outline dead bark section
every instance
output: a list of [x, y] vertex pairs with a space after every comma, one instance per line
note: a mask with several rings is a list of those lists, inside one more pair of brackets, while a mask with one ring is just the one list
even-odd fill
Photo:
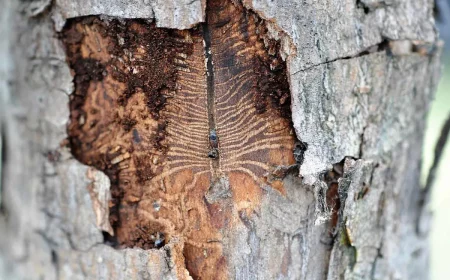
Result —
[[[279, 42], [269, 38], [266, 23], [254, 13], [237, 4], [224, 0], [212, 0], [207, 3], [205, 23], [190, 30], [159, 29], [150, 20], [126, 20], [91, 16], [69, 20], [60, 35], [74, 76], [75, 90], [70, 99], [70, 122], [68, 133], [71, 152], [79, 161], [102, 171], [110, 178], [111, 194], [109, 221], [112, 227], [105, 235], [105, 242], [117, 248], [138, 247], [145, 249], [160, 248], [173, 239], [181, 240], [181, 246], [175, 246], [176, 268], [185, 267], [193, 278], [227, 277], [227, 249], [224, 241], [238, 223], [246, 224], [241, 217], [250, 217], [256, 213], [264, 195], [261, 185], [269, 185], [284, 196], [283, 179], [293, 166], [301, 165], [308, 144], [298, 142], [291, 123], [290, 96], [286, 62], [281, 59]], [[341, 211], [345, 203], [346, 193], [339, 183], [343, 175], [344, 159], [320, 176], [326, 187], [318, 189], [317, 207], [330, 218], [330, 236], [332, 240], [339, 235], [343, 244], [349, 244]], [[362, 52], [358, 56], [384, 51], [392, 55], [401, 55], [416, 52], [429, 55], [435, 51], [435, 47], [421, 42], [383, 40], [385, 41]], [[364, 197], [368, 190], [366, 186], [358, 196]]]
[[[77, 18], [69, 21], [60, 35], [74, 76], [75, 90], [70, 99], [70, 122], [68, 133], [71, 152], [80, 162], [103, 171], [111, 180], [110, 222], [115, 236], [105, 234], [107, 242], [117, 248], [138, 247], [145, 249], [160, 248], [175, 238], [182, 241], [172, 256], [180, 256], [175, 262], [177, 268], [186, 267], [192, 277], [208, 279], [214, 277], [227, 278], [225, 239], [234, 227], [245, 222], [240, 217], [252, 217], [259, 207], [264, 194], [261, 185], [269, 185], [284, 196], [283, 179], [291, 167], [302, 161], [306, 145], [295, 144], [296, 138], [291, 121], [289, 86], [285, 61], [280, 58], [280, 43], [268, 38], [266, 24], [254, 13], [230, 1], [208, 0], [206, 24], [185, 31], [157, 28], [154, 23], [144, 20], [123, 20], [94, 17]], [[217, 150], [217, 156], [211, 156], [211, 150]]]

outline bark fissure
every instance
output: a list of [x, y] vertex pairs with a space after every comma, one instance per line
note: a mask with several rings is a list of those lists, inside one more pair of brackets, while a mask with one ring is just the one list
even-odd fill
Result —
[[450, 135], [450, 114], [444, 123], [442, 128], [438, 139], [435, 145], [434, 156], [433, 160], [432, 165], [429, 170], [424, 190], [423, 191], [423, 196], [427, 196], [427, 192], [428, 194], [432, 188], [433, 184], [435, 180], [436, 173], [442, 158], [444, 154], [443, 152], [448, 142]]
[[418, 206], [416, 228], [416, 233], [420, 235], [422, 234], [421, 225], [423, 219], [427, 219], [426, 213], [428, 210], [427, 208], [431, 198], [431, 195], [435, 181], [436, 174], [439, 168], [442, 157], [444, 154], [444, 150], [448, 144], [448, 140], [450, 137], [450, 115], [449, 115], [443, 125], [441, 129], [439, 137], [435, 145], [434, 158], [431, 166], [428, 172], [428, 175], [426, 179], [425, 185], [421, 191], [420, 198], [418, 202]]
[[383, 38], [383, 40], [377, 44], [373, 45], [358, 53], [350, 56], [340, 57], [305, 67], [297, 71], [292, 73], [291, 75], [296, 75], [300, 73], [305, 72], [317, 67], [339, 61], [343, 61], [357, 58], [366, 56], [375, 53], [381, 52], [385, 52], [389, 55], [407, 55], [413, 53], [418, 53], [427, 56], [431, 56], [438, 52], [440, 43], [439, 42], [431, 43], [423, 41], [415, 40], [394, 40], [387, 38]]
[[342, 57], [339, 57], [331, 60], [327, 60], [323, 62], [312, 65], [299, 70], [291, 74], [292, 75], [296, 75], [300, 73], [305, 72], [319, 66], [329, 64], [338, 61], [342, 61], [356, 58], [365, 56], [374, 53], [379, 52], [383, 52], [387, 50], [389, 40], [387, 39], [383, 39], [382, 41], [375, 45], [371, 46], [360, 52], [354, 55]]
[[4, 179], [4, 170], [5, 166], [7, 163], [7, 146], [4, 128], [4, 124], [0, 123], [0, 215], [4, 215], [6, 210], [5, 211], [4, 204], [4, 197], [3, 188], [5, 180]]

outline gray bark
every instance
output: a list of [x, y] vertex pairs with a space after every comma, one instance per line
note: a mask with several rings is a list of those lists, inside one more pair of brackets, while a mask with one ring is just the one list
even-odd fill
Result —
[[[432, 1], [426, 0], [368, 0], [292, 1], [244, 0], [244, 5], [271, 23], [272, 36], [281, 40], [289, 68], [294, 128], [299, 139], [309, 145], [298, 177], [291, 176], [285, 179], [286, 197], [268, 188], [256, 218], [236, 230], [226, 243], [229, 274], [233, 279], [427, 279], [429, 217], [426, 206], [419, 208], [422, 195], [419, 182], [421, 150], [426, 114], [440, 74], [439, 49], [432, 14]], [[23, 2], [4, 0], [2, 4], [0, 32], [0, 66], [1, 122], [6, 155], [3, 165], [0, 222], [0, 279], [189, 279], [189, 271], [175, 264], [171, 250], [180, 244], [173, 240], [161, 249], [115, 249], [104, 243], [101, 230], [109, 231], [106, 217], [109, 183], [103, 174], [79, 163], [61, 143], [66, 137], [66, 127], [69, 114], [68, 97], [73, 91], [72, 77], [56, 32], [61, 29], [67, 18], [96, 14], [128, 18], [154, 18], [158, 26], [182, 29], [190, 28], [204, 19], [204, 1], [142, 1], [67, 0]], [[328, 186], [323, 174], [343, 161], [343, 172], [337, 184], [341, 203], [338, 222], [333, 238], [329, 236], [331, 210], [324, 195]], [[87, 187], [93, 183], [98, 197], [92, 196]]]

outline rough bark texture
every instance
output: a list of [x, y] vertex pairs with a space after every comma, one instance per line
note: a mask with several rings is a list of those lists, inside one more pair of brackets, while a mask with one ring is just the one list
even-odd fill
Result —
[[[430, 218], [422, 203], [419, 181], [421, 148], [426, 113], [439, 75], [439, 51], [432, 15], [432, 1], [423, 0], [373, 1], [324, 1], [260, 0], [229, 3], [230, 14], [213, 12], [226, 1], [84, 1], [70, 0], [19, 2], [5, 0], [1, 11], [0, 54], [1, 125], [6, 153], [4, 157], [0, 214], [0, 279], [201, 279], [209, 279], [214, 275], [222, 279], [426, 279], [428, 263], [427, 224]], [[237, 61], [251, 67], [248, 90], [236, 91], [239, 99], [226, 105], [234, 109], [222, 118], [235, 114], [257, 116], [248, 123], [282, 123], [279, 138], [256, 134], [254, 143], [267, 143], [272, 139], [286, 139], [273, 143], [279, 153], [253, 154], [246, 158], [232, 157], [240, 147], [226, 142], [227, 123], [221, 123], [221, 114], [210, 117], [211, 107], [218, 112], [216, 100], [234, 85], [221, 84], [234, 80], [246, 88]], [[124, 85], [120, 77], [130, 75], [121, 45], [131, 39], [120, 34], [145, 35], [139, 43], [151, 45], [162, 37], [187, 42], [191, 45], [167, 45], [168, 53], [155, 61], [158, 67], [169, 67], [176, 58], [180, 63], [165, 76], [151, 75], [151, 65], [136, 65], [147, 71], [142, 80]], [[196, 160], [196, 142], [201, 154], [206, 154], [217, 145], [207, 139], [215, 127], [219, 138], [219, 160], [205, 157], [198, 161], [198, 169], [182, 167], [189, 172], [199, 174], [199, 183], [184, 173], [168, 176], [169, 195], [152, 191], [154, 180], [177, 168], [176, 163], [163, 164], [148, 155], [161, 154], [184, 163]], [[288, 118], [273, 104], [284, 105], [283, 88], [274, 104], [257, 82], [280, 64], [289, 82], [291, 111]], [[203, 116], [189, 129], [158, 123], [172, 117], [181, 124], [186, 114]], [[273, 179], [263, 179], [274, 167], [294, 165], [296, 159], [301, 166]], [[115, 134], [77, 128], [85, 123], [116, 125]], [[142, 211], [155, 228], [140, 236], [141, 225], [133, 224]], [[211, 37], [210, 53], [205, 56], [201, 28], [204, 21]], [[178, 148], [185, 132], [195, 138], [198, 130], [206, 136]], [[102, 85], [117, 103], [107, 106], [105, 94], [101, 95], [94, 85]], [[167, 202], [171, 200], [190, 203], [187, 208], [179, 211]], [[177, 103], [177, 98], [188, 98], [199, 92], [195, 104]], [[97, 139], [99, 134], [106, 137], [105, 143], [90, 140], [95, 148], [84, 146], [88, 137]], [[195, 88], [186, 92], [169, 82], [173, 74], [177, 83]], [[155, 46], [154, 52], [141, 52], [147, 62], [161, 51]], [[95, 52], [95, 45], [114, 45], [105, 53]], [[131, 207], [133, 199], [145, 197], [149, 203]], [[214, 81], [208, 81], [212, 65], [208, 65], [208, 58], [215, 62]], [[246, 23], [241, 34], [223, 26], [242, 27], [242, 18]], [[230, 63], [226, 58], [243, 53], [248, 56]], [[130, 45], [125, 52], [139, 54], [139, 45]], [[117, 188], [125, 184], [124, 178], [134, 183], [117, 194]], [[153, 137], [159, 128], [169, 133], [161, 139]], [[246, 162], [267, 164], [260, 169], [246, 166]], [[124, 230], [114, 223], [115, 215], [126, 225]], [[108, 67], [116, 67], [120, 73], [113, 77]], [[159, 96], [167, 97], [174, 90], [177, 95], [167, 101]], [[114, 212], [117, 199], [125, 206]], [[198, 234], [192, 233], [193, 222], [197, 220]], [[169, 152], [177, 149], [185, 153], [181, 156]], [[115, 235], [117, 243], [101, 231]], [[187, 222], [186, 231], [176, 220]], [[75, 115], [81, 107], [86, 116]], [[301, 143], [294, 149], [295, 135]], [[268, 56], [275, 59], [265, 67]], [[150, 213], [148, 209], [157, 209], [160, 214]], [[129, 141], [113, 142], [129, 136]], [[166, 234], [162, 245], [160, 231]], [[224, 167], [228, 155], [230, 167]], [[236, 170], [244, 170], [250, 179]], [[197, 105], [200, 111], [189, 111]], [[180, 183], [169, 183], [179, 177]], [[158, 97], [151, 100], [153, 90]], [[120, 96], [125, 91], [127, 100]]]

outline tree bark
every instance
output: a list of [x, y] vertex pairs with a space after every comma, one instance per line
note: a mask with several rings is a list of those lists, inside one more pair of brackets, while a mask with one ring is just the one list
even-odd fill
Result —
[[[2, 155], [0, 222], [0, 279], [417, 279], [428, 279], [428, 236], [430, 219], [426, 192], [420, 186], [420, 161], [426, 114], [440, 73], [440, 46], [434, 26], [432, 1], [329, 0], [325, 2], [281, 0], [136, 1], [70, 0], [4, 1], [1, 13], [0, 72]], [[192, 104], [187, 100], [192, 92], [200, 92]], [[191, 156], [199, 149], [198, 165]], [[221, 108], [221, 97], [228, 101]], [[139, 54], [143, 64], [135, 61]]]

